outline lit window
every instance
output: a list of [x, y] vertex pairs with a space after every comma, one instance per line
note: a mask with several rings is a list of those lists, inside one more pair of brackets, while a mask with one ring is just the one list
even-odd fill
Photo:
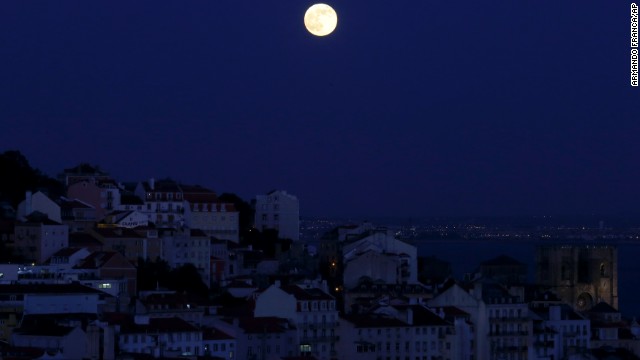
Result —
[[111, 288], [111, 284], [109, 283], [103, 283], [98, 285], [98, 288], [103, 289], [109, 289]]

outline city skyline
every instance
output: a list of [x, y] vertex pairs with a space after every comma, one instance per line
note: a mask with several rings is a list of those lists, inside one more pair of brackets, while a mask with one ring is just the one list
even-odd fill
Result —
[[11, 1], [0, 3], [0, 123], [0, 151], [19, 149], [33, 166], [52, 176], [83, 161], [99, 165], [121, 182], [166, 177], [250, 198], [273, 189], [282, 189], [300, 198], [301, 214], [310, 216], [551, 215], [637, 215], [638, 177], [636, 135], [638, 131], [638, 90], [628, 85], [629, 15], [628, 4], [589, 4], [570, 2], [423, 3], [395, 4], [379, 1], [332, 1], [340, 20], [334, 33], [321, 39], [311, 35], [304, 28], [303, 15], [312, 2], [262, 2], [255, 4], [142, 2], [128, 3], [74, 1], [40, 4]]

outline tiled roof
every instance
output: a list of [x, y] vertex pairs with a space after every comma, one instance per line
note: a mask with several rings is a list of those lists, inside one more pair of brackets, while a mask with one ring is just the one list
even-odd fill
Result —
[[304, 289], [296, 285], [285, 285], [280, 288], [284, 291], [294, 296], [298, 300], [331, 300], [335, 299], [332, 296], [317, 288]]
[[103, 237], [108, 238], [141, 238], [143, 237], [133, 230], [128, 228], [94, 228], [93, 231]]
[[445, 314], [446, 317], [470, 316], [470, 314], [464, 311], [457, 307], [453, 306], [445, 306], [443, 307], [438, 307], [433, 309], [435, 310], [442, 309], [442, 310]]
[[76, 209], [83, 208], [87, 209], [94, 208], [94, 207], [84, 202], [77, 199], [71, 199], [61, 198], [60, 201], [60, 205], [61, 209]]
[[77, 233], [69, 233], [69, 243], [70, 247], [98, 246], [104, 245], [92, 235], [87, 233], [75, 232]]
[[203, 332], [203, 340], [230, 340], [235, 339], [234, 337], [221, 330], [217, 328], [212, 328], [210, 329], [204, 329]]
[[208, 236], [203, 230], [199, 229], [190, 229], [190, 236], [193, 237], [208, 237]]
[[137, 324], [134, 322], [132, 317], [126, 317], [122, 323], [120, 323], [122, 333], [139, 333], [156, 332], [160, 333], [191, 332], [197, 332], [200, 330], [179, 317], [166, 318], [149, 318], [149, 324]]
[[0, 294], [73, 294], [71, 293], [80, 294], [104, 294], [103, 292], [92, 288], [81, 285], [77, 283], [73, 283], [71, 284], [8, 284], [6, 285], [0, 284]]
[[178, 193], [182, 191], [181, 188], [177, 182], [172, 180], [166, 179], [161, 180], [154, 180], [154, 188], [152, 191], [148, 182], [144, 182], [142, 183], [144, 187], [147, 192], [169, 192]]
[[[572, 307], [567, 304], [559, 304], [554, 306], [560, 306], [560, 318], [563, 320], [584, 320], [585, 318], [575, 311]], [[549, 319], [549, 307], [534, 307], [530, 309], [541, 318], [547, 320]]]
[[47, 215], [37, 211], [35, 211], [26, 217], [26, 220], [22, 222], [17, 223], [19, 224], [24, 225], [63, 225], [59, 223], [50, 219], [49, 219]]
[[399, 306], [394, 306], [395, 308], [400, 309], [406, 310], [411, 309], [413, 314], [413, 326], [447, 326], [451, 324], [439, 316], [429, 309], [421, 305], [409, 305], [405, 306], [401, 305]]
[[41, 326], [30, 328], [19, 328], [14, 330], [14, 333], [24, 335], [36, 336], [59, 337], [63, 337], [70, 333], [75, 327], [72, 327], [51, 325], [49, 326]]
[[[102, 267], [106, 263], [114, 257], [119, 255], [119, 253], [112, 251], [95, 251], [88, 256], [79, 263], [75, 268], [80, 269], [98, 269]], [[132, 264], [130, 268], [135, 268]]]
[[245, 333], [249, 334], [270, 333], [281, 333], [286, 332], [289, 328], [289, 323], [287, 319], [275, 317], [251, 317], [247, 318], [239, 318], [239, 326], [243, 329]]
[[214, 203], [218, 202], [218, 198], [214, 191], [205, 189], [202, 191], [196, 192], [192, 192], [185, 190], [183, 186], [184, 191], [183, 196], [185, 200], [191, 203]]
[[588, 311], [588, 312], [593, 313], [618, 313], [618, 310], [617, 310], [610, 305], [604, 302], [600, 302]]
[[358, 314], [356, 315], [347, 315], [343, 317], [343, 320], [347, 321], [353, 324], [357, 328], [373, 328], [396, 327], [405, 327], [409, 326], [407, 323], [398, 319], [383, 315], [375, 314]]
[[46, 262], [46, 263], [50, 263], [51, 258], [56, 257], [68, 257], [73, 255], [82, 250], [82, 248], [68, 247], [59, 250], [52, 255], [51, 256]]

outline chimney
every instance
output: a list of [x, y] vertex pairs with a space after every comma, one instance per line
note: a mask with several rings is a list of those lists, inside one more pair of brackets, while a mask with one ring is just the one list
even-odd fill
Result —
[[282, 287], [281, 286], [281, 281], [279, 280], [275, 280], [274, 286], [278, 288]]
[[26, 191], [25, 200], [25, 214], [23, 215], [27, 216], [31, 214], [33, 212], [32, 207], [32, 192], [30, 191]]
[[155, 180], [154, 178], [150, 178], [149, 181], [149, 186], [151, 190], [155, 190]]
[[407, 310], [407, 321], [408, 325], [413, 325], [413, 309], [410, 307], [408, 307]]

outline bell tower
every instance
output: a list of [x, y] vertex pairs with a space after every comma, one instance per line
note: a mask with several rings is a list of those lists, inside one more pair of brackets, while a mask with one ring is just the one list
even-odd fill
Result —
[[565, 302], [572, 305], [577, 311], [584, 311], [588, 310], [599, 302], [605, 302], [613, 307], [618, 309], [618, 284], [617, 261], [617, 247], [608, 245], [542, 245], [537, 248], [536, 255], [536, 282], [548, 289], [553, 291]]

